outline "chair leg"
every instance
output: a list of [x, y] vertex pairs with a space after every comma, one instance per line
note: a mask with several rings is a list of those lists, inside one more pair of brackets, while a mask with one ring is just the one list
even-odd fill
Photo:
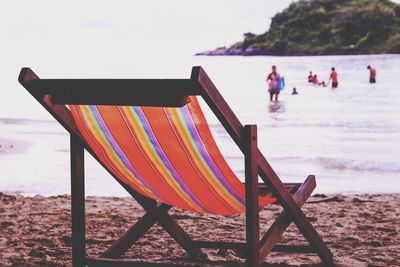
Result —
[[[280, 239], [282, 235], [287, 228], [293, 220], [291, 216], [285, 211], [282, 212], [270, 227], [261, 240], [260, 244], [260, 261], [262, 261], [265, 257], [275, 246]], [[316, 186], [315, 180], [315, 176], [309, 176], [293, 196], [296, 203], [300, 208], [310, 196]]]
[[[194, 246], [191, 238], [177, 223], [167, 212], [165, 215], [158, 218], [157, 221], [162, 228], [167, 231], [174, 240], [193, 258], [197, 257], [200, 253], [201, 249]], [[121, 183], [121, 184], [136, 201], [147, 211], [151, 210], [156, 204], [155, 201], [140, 194], [133, 190], [128, 185]]]
[[243, 134], [245, 142], [245, 179], [246, 201], [246, 248], [247, 266], [256, 267], [260, 266], [259, 233], [259, 222], [258, 199], [258, 176], [257, 153], [257, 127], [254, 125], [246, 125], [243, 129]]
[[168, 214], [165, 215], [167, 216], [159, 217], [158, 222], [170, 235], [189, 255], [192, 259], [198, 257], [201, 252], [201, 249], [194, 246], [192, 238], [184, 231], [172, 217]]
[[85, 203], [84, 180], [84, 149], [80, 140], [71, 134], [70, 141], [71, 169], [71, 207], [72, 229], [72, 267], [81, 267], [85, 266]]
[[314, 248], [316, 252], [321, 259], [322, 263], [326, 266], [335, 266], [334, 262], [333, 261], [333, 255], [316, 230], [311, 223], [300, 209], [299, 208], [300, 216], [301, 217], [303, 217], [303, 220], [299, 220], [295, 218], [294, 217], [294, 222], [302, 234], [313, 248]]
[[167, 214], [166, 212], [172, 207], [164, 204], [161, 204], [154, 207], [150, 210], [141, 218], [122, 236], [117, 240], [105, 251], [103, 253], [100, 257], [103, 258], [118, 258], [124, 253], [141, 237], [156, 223], [158, 218]]

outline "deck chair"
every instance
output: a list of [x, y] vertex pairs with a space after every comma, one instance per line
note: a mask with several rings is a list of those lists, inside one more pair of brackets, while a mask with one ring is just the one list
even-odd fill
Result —
[[[72, 225], [72, 262], [74, 267], [89, 266], [148, 266], [141, 262], [128, 262], [119, 258], [127, 250], [156, 223], [166, 230], [189, 255], [195, 257], [200, 253], [202, 248], [221, 248], [242, 250], [246, 256], [246, 266], [259, 266], [270, 251], [316, 253], [325, 266], [333, 266], [332, 254], [300, 208], [309, 197], [316, 186], [315, 177], [311, 175], [301, 184], [283, 184], [257, 146], [257, 125], [242, 125], [203, 69], [199, 67], [193, 67], [190, 79], [40, 79], [30, 68], [22, 68], [18, 80], [55, 118], [70, 133]], [[146, 211], [145, 215], [107, 249], [103, 254], [96, 258], [86, 257], [85, 249], [84, 148], [88, 151], [130, 194]], [[246, 242], [213, 242], [205, 240], [193, 240], [168, 213], [172, 206], [195, 212], [228, 215], [246, 212]], [[241, 182], [227, 164], [216, 144], [196, 97], [201, 96], [243, 153], [245, 160], [245, 183]], [[259, 208], [272, 203], [279, 203], [283, 210], [260, 240]], [[277, 244], [285, 230], [293, 221], [310, 245], [304, 246], [292, 246]], [[258, 177], [262, 179], [263, 183], [258, 183]]]

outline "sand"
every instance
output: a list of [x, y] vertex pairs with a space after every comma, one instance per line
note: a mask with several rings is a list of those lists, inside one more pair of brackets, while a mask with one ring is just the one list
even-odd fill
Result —
[[[317, 195], [312, 197], [303, 209], [305, 213], [332, 251], [338, 266], [400, 266], [400, 195]], [[31, 197], [4, 194], [0, 193], [0, 266], [71, 266], [70, 196], [66, 195], [50, 197], [37, 196]], [[137, 220], [144, 214], [142, 210], [131, 198], [101, 197], [86, 197], [87, 241], [87, 253], [91, 256], [97, 256]], [[230, 264], [244, 263], [239, 252], [230, 250], [203, 250], [202, 258], [194, 260], [189, 259], [184, 251], [157, 224], [125, 254], [123, 258], [156, 262], [187, 264], [191, 266], [202, 266], [214, 262]], [[226, 217], [211, 215], [201, 215], [174, 208], [169, 212], [185, 230], [194, 238], [203, 239], [244, 241], [244, 218], [243, 214]], [[318, 266], [319, 259], [311, 254], [303, 254], [271, 253], [263, 266]], [[263, 232], [281, 210], [279, 206], [273, 205], [262, 209], [260, 213]], [[286, 232], [282, 241], [294, 244], [306, 244], [293, 223]]]

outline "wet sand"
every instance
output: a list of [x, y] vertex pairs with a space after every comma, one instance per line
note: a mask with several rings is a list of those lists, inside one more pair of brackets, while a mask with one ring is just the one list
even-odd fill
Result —
[[[400, 195], [337, 195], [315, 195], [305, 205], [303, 210], [332, 251], [338, 266], [400, 266]], [[37, 196], [27, 197], [0, 193], [0, 266], [71, 266], [70, 197], [66, 195], [50, 197]], [[103, 197], [86, 197], [86, 209], [87, 253], [91, 256], [98, 256], [118, 237], [143, 215], [142, 209], [131, 198]], [[202, 266], [214, 263], [235, 265], [244, 261], [239, 252], [231, 250], [203, 250], [202, 258], [194, 260], [189, 259], [184, 251], [157, 224], [122, 257], [126, 259], [143, 260], [160, 263], [179, 263], [194, 266]], [[225, 217], [210, 215], [201, 215], [174, 208], [169, 212], [177, 221], [193, 238], [200, 239], [244, 241], [244, 214]], [[319, 266], [319, 259], [311, 254], [272, 253], [267, 257], [263, 266]], [[281, 210], [280, 206], [272, 205], [262, 209], [260, 213], [263, 232]], [[282, 243], [299, 244], [307, 244], [292, 223], [284, 237]]]

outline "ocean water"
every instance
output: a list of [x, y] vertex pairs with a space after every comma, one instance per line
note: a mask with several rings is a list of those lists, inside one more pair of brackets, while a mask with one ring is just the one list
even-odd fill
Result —
[[[400, 67], [400, 55], [371, 55], [365, 56], [273, 57], [266, 56], [250, 57], [188, 57], [180, 60], [177, 68], [173, 66], [167, 70], [161, 66], [144, 66], [136, 76], [143, 77], [165, 78], [190, 77], [190, 66], [201, 64], [243, 124], [258, 124], [259, 147], [284, 182], [302, 181], [310, 174], [317, 175], [317, 193], [400, 193], [400, 78], [398, 74]], [[17, 153], [0, 152], [0, 191], [50, 195], [69, 193], [69, 138], [67, 132], [53, 120], [33, 113], [25, 118], [0, 117], [0, 139], [12, 139], [13, 145], [27, 147], [24, 151]], [[87, 195], [127, 195], [88, 153], [86, 169]], [[240, 179], [244, 179], [244, 167], [243, 156], [218, 121], [203, 103], [205, 112], [217, 142], [230, 165]], [[279, 73], [285, 77], [286, 86], [280, 95], [279, 101], [270, 103], [267, 92], [265, 79], [272, 65], [276, 65]], [[327, 82], [331, 67], [336, 67], [339, 77], [339, 87], [334, 90], [329, 87], [320, 87], [307, 84], [308, 71], [318, 74], [319, 80]], [[377, 68], [377, 83], [372, 85], [368, 83], [367, 64]], [[25, 104], [25, 110], [36, 110], [39, 105], [33, 98]], [[299, 95], [290, 95], [293, 87], [297, 88]], [[25, 90], [16, 84], [14, 90]]]

